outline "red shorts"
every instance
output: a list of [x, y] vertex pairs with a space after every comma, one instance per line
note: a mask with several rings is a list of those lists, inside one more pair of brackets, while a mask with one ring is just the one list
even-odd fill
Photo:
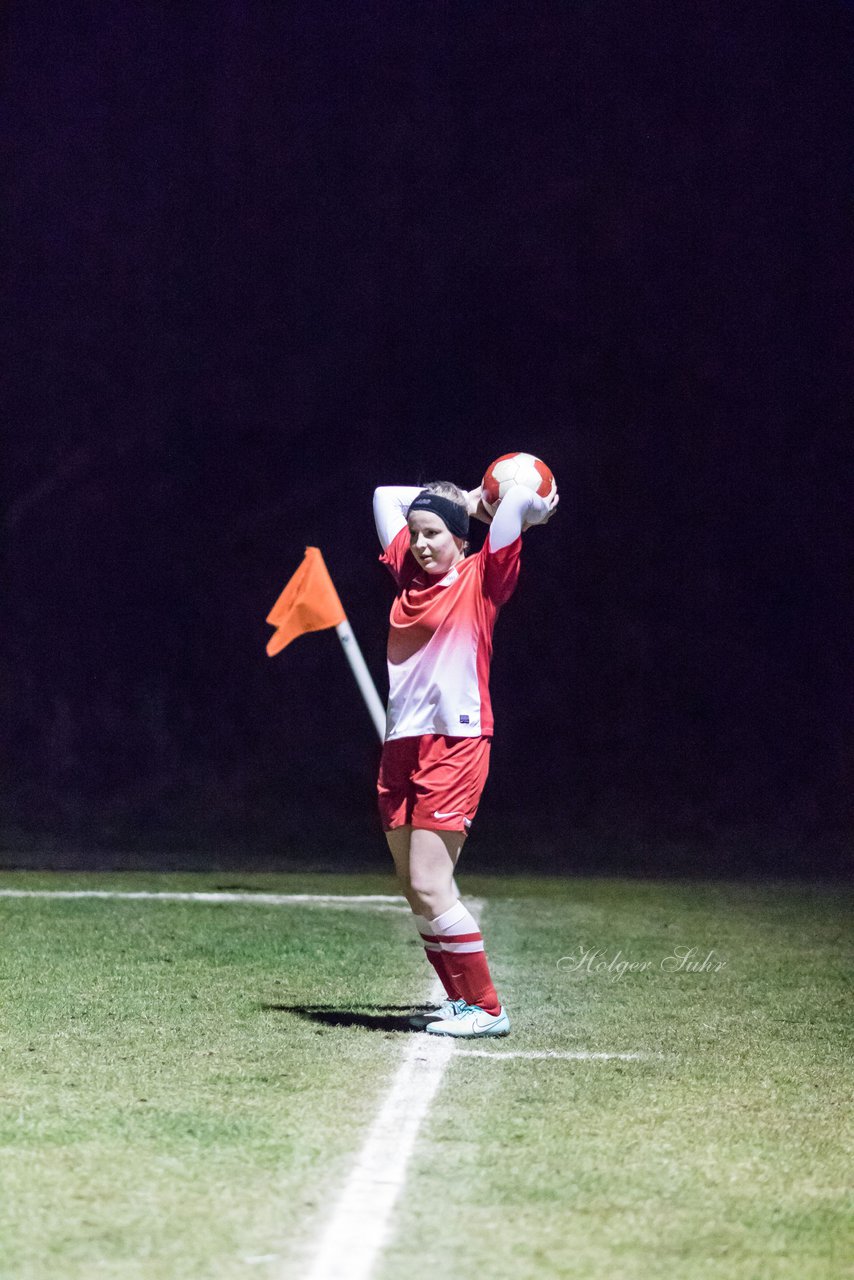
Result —
[[422, 736], [396, 739], [384, 743], [378, 781], [378, 799], [383, 828], [387, 831], [406, 825], [429, 829], [467, 832], [476, 813], [488, 773], [491, 743], [490, 737], [455, 737], [427, 734]]

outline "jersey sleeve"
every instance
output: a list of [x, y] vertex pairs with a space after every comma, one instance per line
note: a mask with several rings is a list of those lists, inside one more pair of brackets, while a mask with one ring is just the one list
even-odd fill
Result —
[[481, 554], [483, 558], [483, 593], [497, 606], [503, 605], [510, 599], [518, 582], [521, 560], [522, 537], [520, 533], [514, 541], [496, 550], [492, 549], [489, 537], [485, 542]]
[[394, 536], [384, 552], [379, 558], [380, 563], [386, 565], [393, 577], [398, 587], [406, 586], [417, 573], [418, 566], [409, 548], [409, 528], [405, 524]]

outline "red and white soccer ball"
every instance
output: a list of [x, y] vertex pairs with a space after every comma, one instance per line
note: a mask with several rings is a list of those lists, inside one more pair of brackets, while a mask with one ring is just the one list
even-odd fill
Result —
[[502, 455], [489, 466], [483, 478], [481, 494], [484, 507], [490, 515], [494, 514], [502, 499], [513, 486], [521, 485], [535, 491], [541, 498], [548, 499], [556, 490], [556, 482], [550, 469], [543, 461], [528, 453], [516, 452]]

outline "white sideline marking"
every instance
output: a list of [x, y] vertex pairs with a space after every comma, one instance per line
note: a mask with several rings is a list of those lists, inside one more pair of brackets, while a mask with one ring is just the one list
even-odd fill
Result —
[[463, 1048], [458, 1048], [457, 1054], [463, 1056], [472, 1056], [493, 1059], [508, 1059], [512, 1058], [529, 1059], [559, 1059], [580, 1061], [595, 1060], [639, 1060], [649, 1057], [649, 1055], [633, 1052], [618, 1052], [614, 1053], [585, 1051], [493, 1051]]
[[[407, 1166], [420, 1127], [441, 1082], [447, 1064], [455, 1049], [451, 1038], [416, 1035], [407, 1048], [387, 1096], [370, 1129], [354, 1167], [321, 1238], [317, 1253], [307, 1274], [308, 1280], [367, 1280], [387, 1238], [392, 1211], [405, 1180]], [[443, 991], [437, 980], [428, 997], [432, 1002], [442, 998]]]
[[[420, 1126], [439, 1088], [446, 1065], [456, 1050], [452, 1037], [414, 1036], [392, 1081], [391, 1088], [366, 1137], [364, 1144], [319, 1242], [307, 1280], [368, 1280], [389, 1235], [392, 1211], [405, 1181], [407, 1168]], [[468, 898], [468, 907], [478, 924], [485, 904], [482, 899]], [[444, 990], [437, 978], [432, 985], [427, 1000], [435, 1003], [444, 997]]]
[[369, 905], [379, 910], [390, 910], [409, 914], [409, 906], [401, 904], [400, 896], [376, 894], [353, 895], [337, 894], [290, 894], [207, 892], [91, 890], [46, 890], [0, 889], [0, 898], [110, 899], [221, 903], [245, 903], [256, 905], [318, 904], [332, 906]]

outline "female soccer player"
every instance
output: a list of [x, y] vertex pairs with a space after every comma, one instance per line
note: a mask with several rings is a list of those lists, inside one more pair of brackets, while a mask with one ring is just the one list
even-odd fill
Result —
[[[452, 484], [438, 481], [423, 488], [381, 487], [374, 492], [374, 515], [383, 553], [380, 559], [391, 571], [397, 590], [390, 616], [388, 663], [390, 687], [386, 734], [378, 781], [380, 815], [401, 887], [413, 913], [428, 956], [448, 995], [436, 1011], [410, 1019], [411, 1025], [433, 1034], [466, 1037], [508, 1035], [511, 1024], [492, 983], [478, 924], [460, 900], [453, 874], [465, 839], [475, 815], [488, 770], [493, 723], [488, 684], [494, 622], [501, 606], [511, 597], [518, 579], [522, 530], [548, 521], [558, 503], [556, 492], [548, 502], [521, 485], [509, 490], [492, 519], [482, 504], [480, 487], [467, 492]], [[491, 524], [483, 549], [467, 558], [469, 517]]]

